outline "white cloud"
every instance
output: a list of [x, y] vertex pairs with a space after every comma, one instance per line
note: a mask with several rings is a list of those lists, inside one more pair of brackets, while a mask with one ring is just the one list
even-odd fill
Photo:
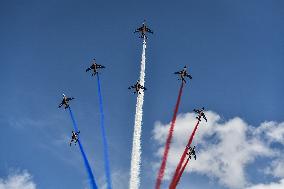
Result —
[[6, 179], [0, 178], [0, 189], [36, 189], [36, 184], [33, 182], [32, 177], [27, 171], [24, 171], [20, 173], [16, 173], [10, 174]]
[[265, 170], [265, 173], [268, 174], [272, 175], [277, 178], [284, 178], [284, 161], [283, 157], [278, 157], [277, 159], [273, 160], [269, 167], [268, 166]]
[[[197, 146], [197, 161], [191, 161], [190, 171], [187, 166], [186, 172], [194, 172], [199, 174], [208, 176], [210, 178], [215, 179], [221, 184], [229, 188], [244, 188], [249, 185], [249, 181], [247, 179], [246, 166], [254, 161], [258, 157], [264, 157], [277, 158], [279, 155], [278, 151], [271, 148], [270, 145], [273, 142], [283, 143], [284, 129], [283, 130], [284, 123], [278, 124], [275, 122], [265, 122], [256, 128], [248, 125], [245, 121], [238, 117], [232, 119], [227, 121], [222, 121], [220, 116], [214, 112], [208, 111], [207, 113], [208, 123], [202, 121], [197, 131], [193, 144]], [[196, 124], [195, 114], [191, 113], [179, 115], [177, 119], [173, 139], [170, 150], [168, 160], [165, 179], [169, 179], [173, 173], [195, 124]], [[160, 159], [163, 153], [164, 147], [164, 143], [166, 139], [169, 127], [169, 124], [164, 124], [157, 122], [153, 130], [153, 137], [158, 145], [158, 149], [156, 155]], [[275, 161], [276, 163], [269, 165], [272, 172], [276, 175], [283, 177], [283, 169], [284, 164]], [[260, 136], [265, 135], [266, 141]], [[153, 166], [156, 168], [159, 163], [157, 163]]]
[[[265, 122], [260, 125], [255, 131], [259, 137], [263, 139], [269, 143], [270, 145], [275, 144], [279, 144], [284, 145], [284, 123], [279, 123], [271, 121], [269, 122]], [[268, 174], [272, 175], [277, 178], [284, 178], [284, 154], [276, 148], [274, 148], [275, 153], [278, 153], [278, 155], [270, 164], [265, 170], [265, 173]]]
[[284, 179], [283, 179], [278, 182], [274, 182], [267, 184], [260, 184], [253, 186], [252, 186], [248, 188], [245, 189], [283, 189], [284, 187]]
[[284, 122], [280, 123], [275, 122], [271, 121], [269, 122], [265, 122], [263, 123], [256, 129], [256, 133], [261, 136], [263, 136], [269, 141], [267, 142], [274, 143], [280, 143], [284, 145]]

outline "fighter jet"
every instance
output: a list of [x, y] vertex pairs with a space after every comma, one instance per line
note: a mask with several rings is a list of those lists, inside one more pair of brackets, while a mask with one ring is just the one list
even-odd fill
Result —
[[93, 70], [92, 76], [94, 76], [98, 73], [97, 69], [105, 68], [105, 66], [97, 64], [95, 59], [93, 59], [93, 61], [92, 65], [88, 68], [87, 67], [86, 72], [91, 71], [89, 70]]
[[74, 100], [72, 99], [76, 99], [72, 97], [68, 97], [64, 94], [63, 93], [63, 98], [61, 103], [59, 104], [58, 108], [61, 108], [64, 104], [64, 109], [70, 108], [69, 107], [69, 101]]
[[207, 123], [207, 119], [204, 113], [204, 109], [205, 110], [203, 106], [202, 109], [194, 109], [193, 111], [199, 114], [198, 115], [196, 118], [197, 118], [200, 122], [202, 117]]
[[180, 78], [177, 80], [181, 80], [186, 83], [185, 77], [189, 77], [187, 78], [192, 79], [192, 76], [191, 75], [187, 73], [187, 66], [184, 66], [183, 70], [176, 72], [173, 74], [178, 74]]
[[71, 139], [69, 145], [70, 143], [70, 147], [73, 141], [75, 146], [78, 141], [78, 136], [80, 132], [81, 131], [76, 132], [72, 131], [72, 134]]
[[138, 38], [146, 38], [147, 39], [146, 33], [150, 33], [153, 34], [153, 31], [146, 26], [146, 22], [145, 19], [141, 27], [136, 29], [134, 32], [134, 33], [141, 32], [141, 36]]
[[132, 93], [136, 94], [134, 93], [141, 94], [140, 89], [144, 90], [148, 90], [143, 86], [141, 85], [139, 80], [137, 80], [136, 84], [132, 86], [128, 87], [128, 89], [134, 89], [134, 92]]
[[188, 149], [187, 155], [189, 155], [190, 160], [192, 155], [196, 161], [196, 157], [195, 146], [193, 148], [190, 146], [186, 146]]

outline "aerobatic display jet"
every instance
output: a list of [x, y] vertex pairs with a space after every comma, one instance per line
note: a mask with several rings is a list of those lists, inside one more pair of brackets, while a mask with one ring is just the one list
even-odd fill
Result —
[[76, 99], [72, 97], [68, 97], [64, 94], [63, 93], [63, 98], [61, 103], [59, 104], [58, 108], [61, 108], [64, 104], [64, 108], [66, 109], [69, 108], [69, 101], [74, 100], [72, 99]]
[[205, 111], [204, 107], [201, 109], [194, 109], [193, 111], [197, 113], [199, 115], [196, 117], [200, 122], [202, 117], [207, 123], [207, 119], [204, 113], [204, 109]]
[[141, 94], [140, 89], [144, 90], [148, 90], [143, 86], [141, 85], [139, 80], [138, 80], [135, 85], [128, 87], [128, 89], [134, 89], [134, 92], [132, 93], [136, 94], [134, 93]]
[[146, 22], [145, 19], [141, 27], [136, 29], [134, 32], [134, 33], [141, 32], [141, 36], [138, 38], [146, 38], [147, 39], [146, 33], [150, 33], [153, 34], [153, 31], [146, 26]]
[[105, 68], [105, 66], [97, 64], [95, 59], [93, 59], [93, 61], [92, 65], [88, 68], [87, 67], [86, 72], [91, 71], [89, 70], [93, 70], [92, 76], [94, 76], [98, 73], [98, 69]]
[[189, 155], [190, 160], [192, 155], [196, 161], [196, 157], [195, 146], [193, 148], [190, 146], [186, 146], [188, 149], [187, 155]]
[[75, 146], [78, 141], [78, 136], [80, 132], [81, 131], [76, 132], [72, 131], [72, 134], [71, 139], [69, 145], [70, 143], [70, 147], [73, 141]]
[[186, 83], [185, 77], [189, 77], [187, 78], [192, 79], [192, 76], [191, 75], [187, 73], [187, 66], [184, 66], [183, 70], [176, 72], [173, 74], [178, 74], [180, 78], [177, 80], [183, 80], [181, 81]]

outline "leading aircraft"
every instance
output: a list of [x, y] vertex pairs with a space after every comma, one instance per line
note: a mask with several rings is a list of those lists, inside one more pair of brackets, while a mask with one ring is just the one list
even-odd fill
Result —
[[94, 76], [98, 73], [97, 69], [105, 68], [105, 66], [97, 64], [95, 59], [93, 59], [93, 61], [92, 65], [88, 68], [87, 67], [86, 72], [91, 71], [89, 70], [93, 70], [92, 76]]
[[69, 107], [69, 101], [74, 100], [72, 99], [76, 99], [72, 97], [68, 97], [64, 94], [63, 93], [63, 98], [61, 103], [59, 104], [58, 108], [61, 108], [64, 104], [64, 109], [70, 108]]
[[72, 131], [72, 134], [71, 139], [69, 145], [70, 143], [70, 147], [73, 141], [75, 146], [78, 141], [78, 136], [80, 132], [81, 131], [76, 132]]
[[196, 161], [196, 157], [195, 146], [193, 148], [190, 146], [185, 146], [187, 147], [189, 151], [188, 150], [187, 155], [189, 155], [190, 160], [191, 158], [192, 155]]
[[204, 112], [205, 108], [203, 107], [200, 109], [194, 109], [193, 111], [197, 113], [199, 115], [196, 117], [200, 122], [202, 117], [207, 123], [207, 119]]
[[136, 84], [135, 84], [132, 86], [128, 87], [128, 89], [134, 89], [134, 93], [133, 91], [134, 95], [136, 92], [137, 94], [141, 94], [140, 89], [144, 90], [142, 91], [147, 90], [145, 87], [140, 84], [140, 80], [137, 80]]
[[145, 19], [141, 27], [136, 29], [134, 32], [134, 33], [141, 32], [141, 36], [138, 38], [146, 38], [147, 39], [146, 33], [150, 33], [153, 34], [153, 31], [146, 26], [146, 22]]
[[180, 78], [177, 80], [183, 80], [181, 81], [186, 83], [185, 77], [189, 77], [187, 78], [192, 79], [192, 76], [191, 75], [187, 73], [187, 66], [184, 66], [183, 70], [175, 72], [174, 74], [178, 74]]

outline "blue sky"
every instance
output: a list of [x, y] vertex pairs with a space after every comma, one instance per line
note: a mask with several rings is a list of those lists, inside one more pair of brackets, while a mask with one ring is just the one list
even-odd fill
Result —
[[[142, 138], [142, 189], [154, 185], [156, 174], [153, 164], [160, 160], [155, 154], [159, 148], [153, 132], [158, 120], [163, 126], [170, 122], [179, 86], [179, 82], [172, 73], [187, 65], [193, 77], [192, 82], [185, 87], [179, 113], [189, 113], [194, 107], [204, 106], [226, 121], [239, 117], [249, 126], [256, 128], [266, 121], [274, 121], [277, 129], [281, 129], [283, 120], [284, 66], [284, 39], [284, 1], [244, 0], [235, 1], [221, 0], [181, 1], [177, 2], [169, 1], [73, 1], [1, 0], [0, 5], [0, 122], [2, 133], [0, 140], [1, 149], [0, 162], [0, 178], [6, 179], [9, 174], [27, 174], [26, 169], [39, 189], [80, 188], [87, 186], [86, 175], [78, 149], [69, 147], [68, 142], [72, 127], [68, 112], [56, 109], [63, 92], [76, 98], [71, 105], [81, 131], [82, 142], [89, 158], [96, 178], [101, 185], [104, 181], [103, 153], [99, 122], [99, 111], [96, 81], [84, 72], [94, 57], [106, 67], [101, 76], [103, 98], [112, 172], [117, 176], [117, 188], [125, 188], [128, 184], [129, 170], [136, 97], [127, 90], [128, 86], [137, 80], [139, 74], [142, 42], [133, 32], [145, 18], [155, 34], [149, 37], [146, 55], [146, 84], [147, 90], [145, 96]], [[278, 182], [284, 175], [274, 176], [277, 165], [267, 164], [268, 160], [279, 159], [284, 149], [280, 139], [272, 145], [269, 136], [265, 142], [267, 148], [279, 151], [280, 156], [268, 158], [261, 156], [245, 168], [251, 184]], [[185, 180], [181, 188], [193, 187], [200, 188], [228, 188], [229, 186], [215, 179], [217, 175], [205, 175], [197, 171], [183, 176]], [[260, 174], [254, 170], [258, 169], [260, 164], [272, 173]], [[191, 183], [189, 178], [196, 178]]]

